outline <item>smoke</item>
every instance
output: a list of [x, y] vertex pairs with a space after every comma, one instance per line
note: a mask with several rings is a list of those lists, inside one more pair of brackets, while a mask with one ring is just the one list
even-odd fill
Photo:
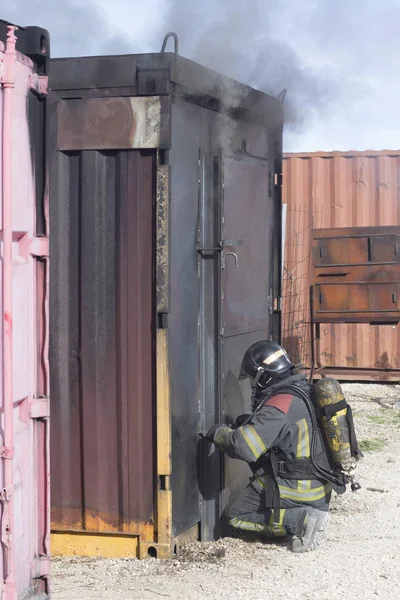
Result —
[[[306, 68], [294, 48], [287, 39], [283, 39], [282, 29], [285, 25], [285, 12], [281, 11], [282, 3], [269, 3], [264, 0], [205, 0], [194, 7], [186, 0], [171, 0], [169, 12], [166, 16], [166, 27], [178, 32], [181, 42], [181, 47], [186, 49], [190, 57], [208, 67], [265, 92], [276, 96], [286, 87], [287, 95], [285, 121], [287, 126], [299, 128], [308, 120], [313, 112], [322, 110], [339, 92], [339, 83], [336, 77], [330, 77], [324, 68], [310, 65]], [[302, 3], [298, 2], [291, 19], [296, 21], [296, 15]]]
[[[10, 0], [0, 13], [1, 18], [21, 24], [36, 24], [47, 28], [51, 34], [53, 56], [67, 56], [145, 52], [159, 51], [165, 33], [170, 30], [178, 32], [180, 40], [180, 53], [226, 75], [273, 95], [287, 87], [285, 150], [321, 150], [399, 147], [400, 131], [396, 98], [399, 94], [400, 38], [396, 30], [400, 15], [400, 0], [351, 0], [281, 0], [273, 2], [269, 0], [147, 0], [54, 0]], [[231, 103], [240, 102], [240, 98], [231, 98]]]
[[[105, 0], [11, 0], [0, 11], [0, 18], [18, 25], [36, 25], [49, 30], [51, 41], [51, 57], [82, 56], [132, 53], [141, 52], [152, 52], [162, 44], [157, 38], [155, 47], [150, 32], [158, 27], [156, 14], [162, 15], [158, 10], [159, 0], [134, 0], [130, 2], [121, 0], [111, 3]], [[124, 9], [128, 11], [125, 20], [123, 16]]]

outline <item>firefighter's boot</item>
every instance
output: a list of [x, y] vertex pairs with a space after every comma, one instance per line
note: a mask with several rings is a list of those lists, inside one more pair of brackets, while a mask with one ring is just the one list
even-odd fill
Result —
[[300, 537], [295, 536], [291, 544], [291, 551], [299, 553], [311, 551], [315, 549], [325, 537], [325, 530], [328, 520], [328, 513], [314, 508], [308, 508], [304, 524], [304, 531], [302, 536]]

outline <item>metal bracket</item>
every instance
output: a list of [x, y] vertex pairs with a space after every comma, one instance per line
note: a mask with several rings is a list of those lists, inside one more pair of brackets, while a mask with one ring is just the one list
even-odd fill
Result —
[[39, 96], [44, 96], [48, 94], [48, 76], [43, 75], [39, 75], [36, 73], [30, 73], [29, 80], [30, 90]]
[[29, 250], [30, 254], [34, 257], [40, 258], [49, 257], [49, 239], [46, 237], [33, 237], [30, 241]]
[[197, 247], [197, 251], [201, 254], [206, 253], [214, 253], [221, 252], [225, 248], [230, 248], [243, 245], [243, 240], [223, 240], [221, 241], [220, 241], [218, 246], [213, 248], [201, 248]]
[[48, 397], [38, 397], [33, 399], [30, 403], [30, 419], [42, 419], [50, 417], [50, 402]]

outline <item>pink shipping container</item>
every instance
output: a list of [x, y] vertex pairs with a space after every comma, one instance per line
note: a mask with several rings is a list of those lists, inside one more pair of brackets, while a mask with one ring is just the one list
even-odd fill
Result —
[[[286, 216], [283, 315], [283, 341], [294, 354], [296, 359], [310, 366], [309, 289], [311, 282], [310, 256], [312, 228], [328, 228], [400, 225], [400, 151], [349, 152], [326, 152], [285, 154], [283, 164], [283, 199]], [[321, 361], [328, 372], [342, 379], [388, 381], [400, 381], [400, 327], [391, 325], [380, 326], [336, 324], [332, 325], [321, 325]]]
[[42, 599], [49, 597], [49, 400], [48, 356], [48, 273], [47, 204], [45, 190], [44, 133], [44, 113], [46, 86], [45, 68], [48, 51], [48, 34], [43, 30], [29, 28], [18, 31], [18, 42], [13, 29], [0, 22], [0, 151], [1, 211], [0, 218], [2, 263], [0, 285], [2, 327], [0, 391], [1, 413], [0, 439], [1, 467], [1, 551], [0, 570], [2, 581], [0, 596], [3, 600]]

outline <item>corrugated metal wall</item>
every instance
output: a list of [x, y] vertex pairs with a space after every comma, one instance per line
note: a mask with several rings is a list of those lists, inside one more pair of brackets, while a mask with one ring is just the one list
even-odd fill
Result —
[[58, 193], [53, 193], [52, 246], [53, 266], [51, 336], [50, 348], [52, 387], [52, 528], [58, 530], [131, 533], [138, 535], [152, 528], [154, 495], [153, 415], [154, 409], [154, 374], [153, 345], [154, 341], [153, 264], [155, 153], [143, 151], [97, 152], [84, 151], [77, 153], [54, 153], [52, 184]]
[[[291, 154], [284, 155], [283, 170], [283, 202], [287, 204], [287, 218], [283, 302], [283, 341], [298, 359], [309, 365], [309, 310], [308, 291], [310, 283], [310, 256], [312, 228], [352, 227], [400, 225], [400, 151], [363, 152]], [[342, 378], [351, 379], [400, 380], [400, 326], [343, 325], [321, 325], [321, 356], [323, 365], [330, 368]]]

